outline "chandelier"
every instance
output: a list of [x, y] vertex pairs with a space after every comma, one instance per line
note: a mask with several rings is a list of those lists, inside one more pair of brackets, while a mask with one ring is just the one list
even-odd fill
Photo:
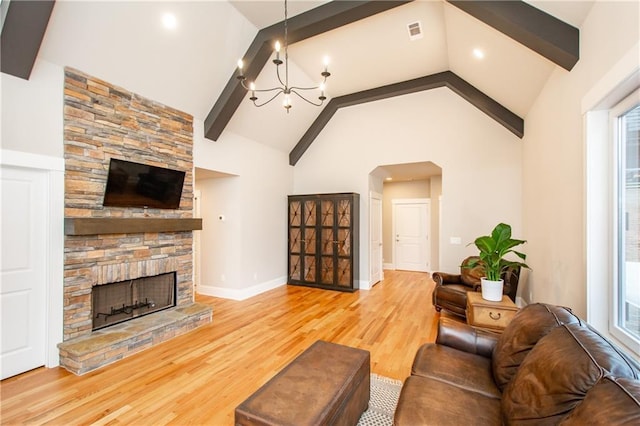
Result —
[[[320, 75], [324, 78], [318, 86], [312, 87], [298, 87], [289, 85], [288, 48], [288, 27], [287, 23], [288, 19], [287, 0], [284, 0], [284, 63], [280, 58], [281, 45], [277, 40], [274, 47], [276, 56], [272, 62], [276, 65], [276, 73], [279, 84], [279, 86], [267, 89], [257, 89], [254, 82], [250, 82], [247, 87], [246, 78], [243, 73], [243, 68], [244, 64], [241, 58], [238, 63], [239, 74], [237, 78], [245, 89], [251, 92], [250, 99], [257, 108], [265, 105], [277, 98], [280, 94], [284, 94], [283, 106], [288, 113], [292, 106], [291, 101], [291, 94], [294, 94], [303, 100], [315, 106], [321, 106], [326, 99], [324, 91], [327, 78], [331, 75], [328, 71], [328, 58], [324, 58], [324, 68]], [[317, 101], [313, 101], [306, 98], [301, 92], [319, 90], [320, 94]], [[259, 103], [256, 93], [270, 92], [270, 98], [264, 102]], [[284, 64], [284, 82], [281, 76], [280, 66]]]

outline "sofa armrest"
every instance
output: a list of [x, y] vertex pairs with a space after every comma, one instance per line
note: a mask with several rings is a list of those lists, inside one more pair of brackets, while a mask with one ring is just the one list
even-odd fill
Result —
[[466, 324], [447, 318], [440, 318], [438, 326], [438, 334], [435, 343], [454, 348], [462, 351], [479, 355], [489, 358], [491, 358], [493, 350], [499, 338], [499, 334], [477, 329]]

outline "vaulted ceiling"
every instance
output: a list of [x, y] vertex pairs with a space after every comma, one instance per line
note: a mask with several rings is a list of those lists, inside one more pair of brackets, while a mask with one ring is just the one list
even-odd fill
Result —
[[[268, 27], [282, 21], [284, 11], [282, 1], [116, 2], [58, 2], [53, 8], [38, 55], [42, 59], [61, 66], [70, 66], [191, 114], [199, 120], [206, 120], [225, 93], [225, 88], [235, 77], [237, 59], [246, 57], [252, 43]], [[298, 87], [318, 84], [324, 55], [330, 57], [330, 75], [326, 95], [331, 99], [427, 76], [450, 72], [514, 115], [524, 119], [550, 74], [554, 72], [568, 72], [567, 67], [527, 47], [512, 34], [507, 35], [485, 18], [478, 17], [451, 2], [419, 0], [402, 4], [296, 42], [289, 47], [290, 79]], [[324, 109], [295, 101], [288, 115], [278, 100], [256, 109], [246, 97], [232, 113], [213, 143], [224, 143], [226, 133], [231, 132], [290, 154]], [[528, 4], [578, 29], [592, 6], [593, 1], [531, 1]], [[289, 0], [289, 16], [309, 14], [315, 8], [328, 8], [326, 1], [301, 1]], [[272, 87], [275, 83], [275, 67], [268, 60], [256, 78], [257, 87]], [[410, 41], [407, 24], [421, 22], [424, 37]], [[164, 29], [161, 19], [165, 13], [172, 13], [178, 22], [175, 29]], [[534, 29], [540, 42], [544, 45], [544, 28]], [[482, 49], [485, 58], [479, 60], [473, 53], [474, 49]], [[519, 33], [526, 25], [516, 23], [510, 31]], [[210, 129], [210, 118], [205, 126], [205, 134]]]

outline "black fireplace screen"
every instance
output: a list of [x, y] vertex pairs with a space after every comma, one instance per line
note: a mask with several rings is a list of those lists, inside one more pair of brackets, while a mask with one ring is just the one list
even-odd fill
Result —
[[138, 317], [175, 306], [176, 280], [176, 272], [172, 272], [154, 276], [95, 286], [92, 289], [92, 306], [93, 330], [99, 329]]

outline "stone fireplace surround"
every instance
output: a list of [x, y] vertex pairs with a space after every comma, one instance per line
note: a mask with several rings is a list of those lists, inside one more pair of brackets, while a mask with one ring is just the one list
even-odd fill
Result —
[[[63, 304], [63, 342], [59, 345], [61, 365], [76, 374], [82, 374], [118, 360], [211, 321], [213, 312], [210, 307], [194, 303], [193, 276], [192, 230], [157, 227], [116, 230], [112, 227], [87, 233], [74, 232], [67, 224], [84, 220], [118, 223], [128, 220], [138, 224], [142, 219], [152, 224], [164, 221], [193, 221], [193, 125], [191, 116], [71, 68], [65, 68], [64, 94], [65, 212], [65, 228]], [[102, 201], [111, 157], [185, 171], [186, 175], [179, 209], [169, 210], [134, 208], [102, 207]], [[92, 332], [91, 288], [97, 285], [149, 276], [176, 271], [176, 307]]]

